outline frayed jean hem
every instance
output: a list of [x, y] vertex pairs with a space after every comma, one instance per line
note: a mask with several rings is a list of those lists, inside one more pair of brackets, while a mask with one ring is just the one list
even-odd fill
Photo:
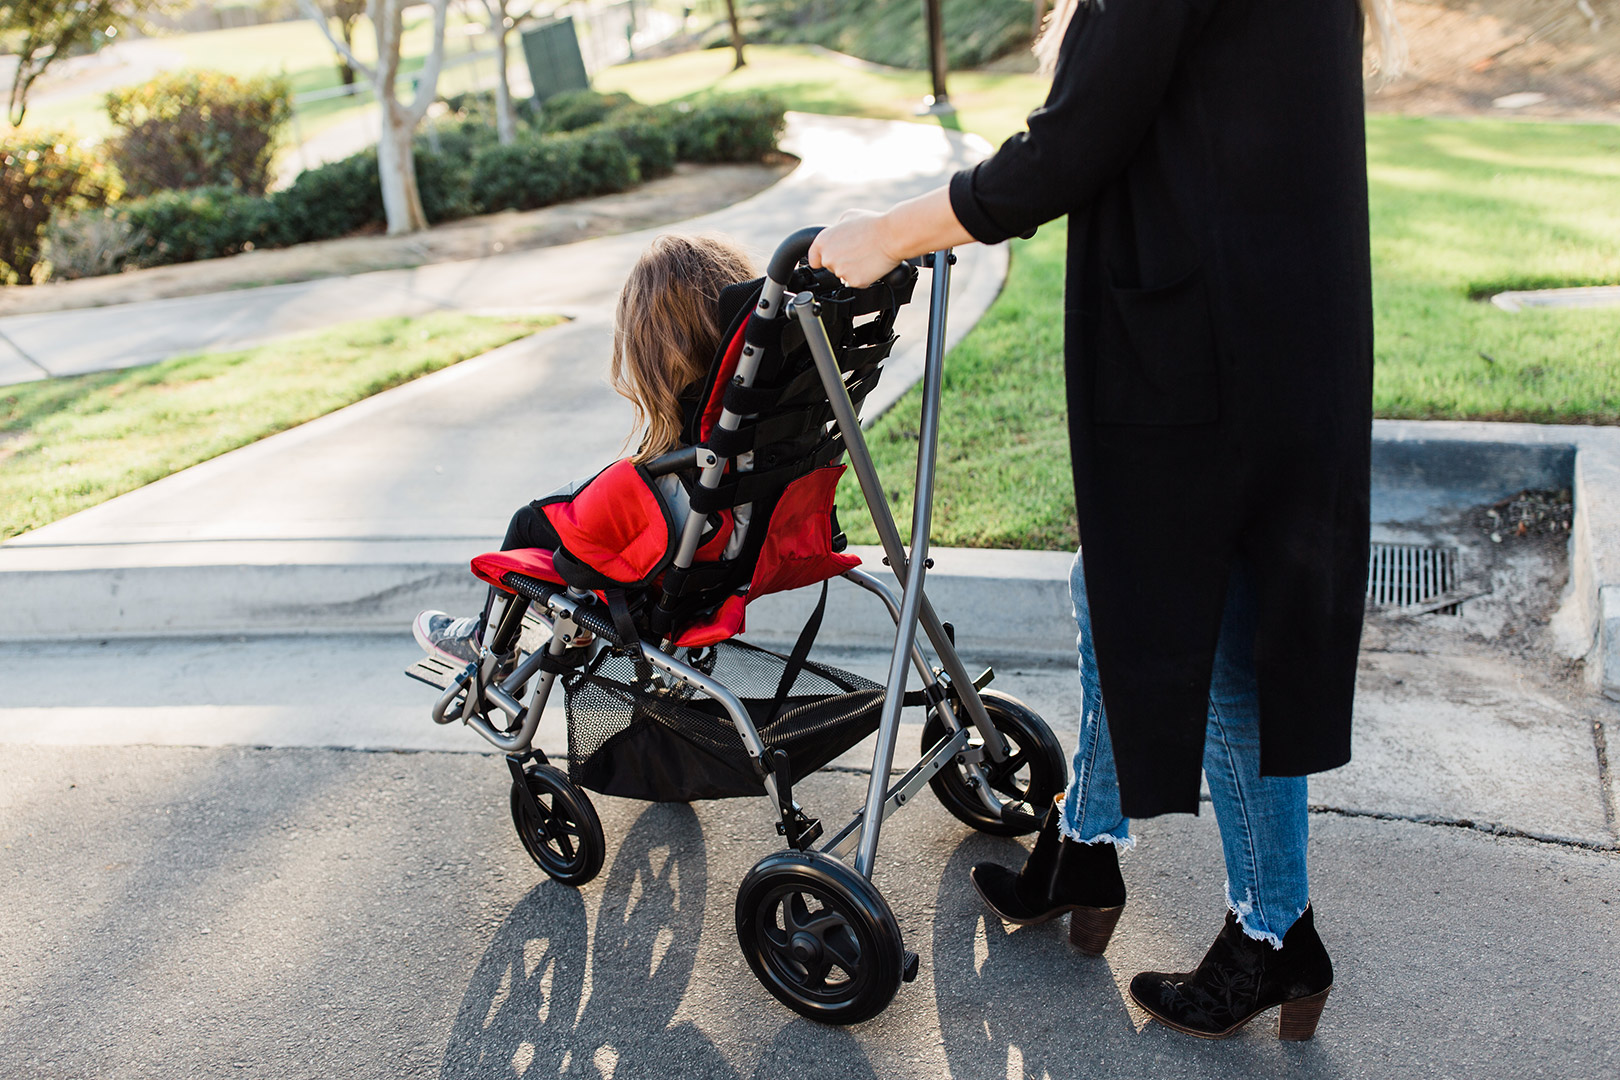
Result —
[[[1233, 895], [1230, 880], [1225, 887], [1228, 908], [1235, 915], [1244, 934], [1251, 939], [1267, 943], [1275, 950], [1280, 950], [1284, 947], [1281, 935], [1253, 924], [1261, 917], [1254, 904], [1251, 900], [1237, 901]], [[1283, 931], [1284, 935], [1296, 920], [1304, 914], [1305, 908], [1301, 908]]]

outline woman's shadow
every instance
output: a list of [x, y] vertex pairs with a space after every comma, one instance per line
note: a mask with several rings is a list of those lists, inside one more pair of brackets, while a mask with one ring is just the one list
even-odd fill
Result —
[[696, 1077], [736, 1075], [711, 1042], [692, 1023], [669, 1025], [690, 983], [703, 924], [707, 875], [705, 844], [695, 813], [684, 804], [652, 804], [643, 811], [620, 844], [602, 891], [592, 946], [584, 898], [579, 891], [547, 881], [530, 890], [501, 925], [467, 987], [441, 1065], [441, 1079], [541, 1076], [638, 1076], [662, 1071], [657, 1063], [679, 1061], [681, 1075]]

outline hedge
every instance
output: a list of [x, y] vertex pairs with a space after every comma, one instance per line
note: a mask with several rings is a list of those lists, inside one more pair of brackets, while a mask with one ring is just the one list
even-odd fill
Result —
[[[757, 160], [774, 149], [783, 124], [782, 104], [762, 96], [711, 99], [692, 106], [640, 107], [621, 95], [570, 95], [566, 110], [548, 104], [552, 123], [572, 122], [589, 114], [607, 118], [569, 131], [548, 134], [535, 124], [525, 124], [513, 146], [499, 146], [491, 129], [475, 117], [476, 103], [461, 99], [462, 108], [418, 137], [415, 146], [418, 187], [428, 219], [433, 223], [510, 208], [523, 210], [626, 189], [642, 180], [670, 173], [678, 159], [706, 162]], [[100, 213], [125, 224], [135, 239], [123, 267], [149, 267], [344, 236], [385, 222], [374, 149], [301, 173], [290, 187], [260, 198], [232, 186], [214, 185], [123, 201]], [[75, 231], [71, 219], [62, 226], [70, 238]], [[87, 219], [79, 231], [89, 233], [94, 222]]]

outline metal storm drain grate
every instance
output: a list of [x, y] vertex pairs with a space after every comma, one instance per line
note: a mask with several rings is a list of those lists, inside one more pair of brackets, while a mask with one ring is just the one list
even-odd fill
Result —
[[[1405, 607], [1422, 604], [1442, 596], [1457, 587], [1457, 548], [1433, 547], [1375, 542], [1371, 545], [1367, 597], [1369, 603], [1378, 607]], [[1453, 615], [1460, 614], [1460, 601], [1435, 609], [1435, 613]]]

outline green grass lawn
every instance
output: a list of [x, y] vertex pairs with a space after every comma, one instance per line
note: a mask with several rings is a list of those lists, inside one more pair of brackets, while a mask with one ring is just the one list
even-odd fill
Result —
[[0, 540], [38, 527], [225, 452], [302, 423], [389, 388], [479, 354], [558, 322], [554, 317], [489, 317], [437, 312], [431, 315], [367, 320], [240, 351], [184, 356], [142, 367], [0, 387]]
[[[1375, 411], [1382, 417], [1620, 424], [1620, 310], [1502, 312], [1481, 299], [1501, 289], [1620, 283], [1620, 127], [1511, 121], [1434, 119], [1376, 115], [1367, 117], [1377, 348]], [[1063, 413], [1060, 328], [1063, 224], [1056, 221], [1029, 242], [1014, 242], [1011, 275], [993, 309], [949, 358], [933, 539], [942, 544], [1065, 548], [1076, 542]], [[613, 69], [598, 81], [654, 101], [736, 89], [771, 89], [801, 110], [905, 119], [926, 85], [923, 75], [850, 70], [805, 50], [757, 48], [747, 69], [731, 73], [722, 55], [694, 54]], [[996, 141], [1017, 130], [1045, 91], [1033, 75], [952, 75], [951, 89], [961, 127]], [[873, 431], [874, 452], [893, 494], [907, 492], [914, 467], [917, 391], [911, 392]], [[875, 542], [851, 484], [840, 493], [853, 541]]]

